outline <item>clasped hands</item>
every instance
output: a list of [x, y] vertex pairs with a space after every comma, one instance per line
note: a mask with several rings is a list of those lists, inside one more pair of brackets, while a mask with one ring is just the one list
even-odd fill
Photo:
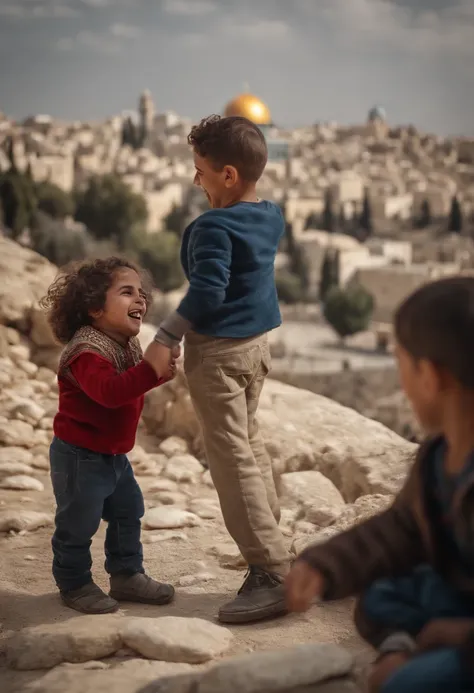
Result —
[[155, 371], [158, 377], [165, 380], [170, 380], [174, 378], [176, 374], [176, 361], [179, 357], [181, 353], [181, 347], [178, 345], [172, 348], [170, 348], [160, 343], [153, 340], [146, 349], [144, 353], [144, 358], [152, 367]]

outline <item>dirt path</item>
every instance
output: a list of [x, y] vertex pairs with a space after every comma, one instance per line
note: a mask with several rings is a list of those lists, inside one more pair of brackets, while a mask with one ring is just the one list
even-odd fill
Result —
[[[220, 519], [203, 521], [202, 526], [178, 530], [186, 534], [186, 539], [174, 539], [145, 544], [145, 561], [149, 574], [177, 585], [177, 597], [175, 603], [166, 607], [131, 605], [123, 609], [125, 614], [148, 617], [173, 615], [214, 620], [219, 605], [233, 596], [243, 579], [243, 572], [221, 568], [213, 552], [213, 547], [220, 542], [228, 542], [228, 536]], [[81, 616], [61, 605], [51, 575], [51, 529], [47, 528], [23, 535], [1, 536], [0, 541], [0, 644], [11, 633], [27, 626], [60, 622]], [[232, 628], [235, 635], [234, 645], [230, 654], [281, 648], [304, 642], [337, 642], [349, 648], [363, 659], [366, 650], [353, 631], [349, 602], [334, 604], [314, 607], [308, 614], [288, 616], [282, 619], [246, 626]], [[0, 491], [0, 509], [13, 508], [50, 512], [54, 509], [49, 479], [46, 473], [41, 479], [45, 486], [45, 492]], [[22, 691], [27, 682], [36, 678], [36, 673], [21, 673], [8, 671], [3, 657], [0, 661], [0, 689], [6, 693]], [[103, 526], [93, 541], [94, 572], [96, 580], [104, 589], [107, 585], [107, 579], [103, 569], [103, 548], [104, 530]], [[216, 577], [212, 580], [188, 587], [178, 585], [179, 578], [195, 573], [198, 561], [206, 563], [206, 569]], [[147, 500], [151, 478], [139, 478]], [[199, 493], [214, 493], [199, 486]]]

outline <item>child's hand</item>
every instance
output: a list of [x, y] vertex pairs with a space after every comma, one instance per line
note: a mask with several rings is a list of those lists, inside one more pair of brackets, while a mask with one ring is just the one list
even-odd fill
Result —
[[474, 619], [464, 618], [457, 619], [435, 619], [429, 622], [423, 629], [417, 639], [418, 648], [423, 651], [435, 649], [442, 647], [460, 647], [466, 642], [470, 635], [474, 630]]
[[182, 346], [178, 345], [174, 347], [171, 349], [172, 358], [176, 360], [181, 356], [181, 347]]
[[175, 360], [170, 349], [162, 344], [155, 341], [152, 341], [145, 351], [144, 358], [153, 368], [159, 378], [168, 379], [172, 379], [175, 374]]
[[301, 612], [305, 611], [309, 609], [315, 597], [321, 597], [324, 591], [324, 578], [321, 573], [311, 568], [308, 563], [302, 560], [297, 560], [294, 564], [286, 580], [286, 594], [287, 606], [290, 611]]

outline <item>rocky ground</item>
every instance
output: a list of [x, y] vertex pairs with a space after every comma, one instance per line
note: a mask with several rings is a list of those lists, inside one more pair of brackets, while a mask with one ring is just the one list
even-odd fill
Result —
[[[350, 602], [315, 606], [308, 614], [228, 629], [215, 624], [218, 606], [233, 595], [244, 578], [244, 566], [222, 523], [216, 493], [203, 462], [201, 439], [183, 375], [148, 395], [137, 445], [130, 456], [146, 500], [143, 537], [148, 573], [176, 584], [177, 598], [173, 605], [159, 608], [126, 604], [116, 616], [86, 618], [61, 606], [52, 580], [50, 543], [54, 506], [48, 474], [48, 449], [57, 402], [57, 383], [52, 367], [57, 353], [39, 313], [34, 309], [35, 291], [23, 276], [23, 281], [30, 291], [26, 300], [18, 280], [16, 292], [0, 296], [0, 611], [1, 632], [0, 689], [9, 693], [103, 692], [136, 693], [152, 681], [148, 693], [260, 691], [343, 693], [357, 690], [355, 680], [368, 652], [353, 632]], [[270, 380], [261, 399], [260, 423], [272, 460], [283, 509], [282, 527], [288, 542], [298, 551], [309, 542], [320, 540], [385, 507], [401, 484], [415, 448], [378, 423], [321, 396]], [[92, 544], [96, 579], [104, 589], [103, 527]], [[36, 262], [36, 278], [50, 271], [35, 258], [22, 256], [22, 268]], [[153, 328], [142, 331], [145, 344]], [[4, 267], [11, 272], [15, 271], [11, 260]], [[10, 247], [0, 250], [0, 263]]]

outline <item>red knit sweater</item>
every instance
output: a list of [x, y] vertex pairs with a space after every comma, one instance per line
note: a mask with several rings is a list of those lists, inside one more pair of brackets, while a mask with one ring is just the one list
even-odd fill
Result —
[[65, 442], [103, 454], [120, 454], [129, 452], [134, 446], [137, 428], [144, 402], [144, 393], [165, 381], [159, 379], [151, 366], [144, 359], [137, 365], [120, 374], [109, 361], [94, 353], [87, 352], [79, 355], [70, 365], [71, 372], [79, 386], [74, 385], [71, 381], [60, 376], [58, 380], [59, 392], [59, 409], [54, 421], [54, 434]]

